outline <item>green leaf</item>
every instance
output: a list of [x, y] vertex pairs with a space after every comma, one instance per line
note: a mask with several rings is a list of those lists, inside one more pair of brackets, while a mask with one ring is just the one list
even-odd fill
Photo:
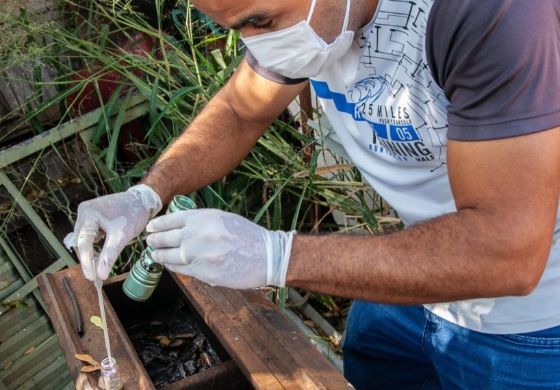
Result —
[[103, 326], [102, 319], [98, 316], [93, 315], [93, 316], [90, 317], [90, 322], [97, 327], [102, 330], [103, 330]]
[[109, 145], [107, 149], [106, 162], [106, 166], [110, 169], [114, 171], [115, 169], [115, 164], [116, 156], [117, 152], [118, 142], [120, 131], [124, 118], [126, 114], [126, 108], [128, 107], [130, 99], [132, 95], [131, 90], [127, 94], [115, 120], [112, 124], [113, 129], [112, 129], [110, 137]]

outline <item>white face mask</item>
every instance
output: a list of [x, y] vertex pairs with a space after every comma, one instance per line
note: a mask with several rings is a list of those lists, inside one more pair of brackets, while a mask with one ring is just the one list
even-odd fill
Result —
[[345, 15], [341, 34], [332, 43], [328, 44], [314, 31], [310, 23], [317, 0], [312, 0], [310, 10], [306, 20], [300, 22], [293, 26], [280, 30], [244, 38], [241, 39], [261, 66], [287, 77], [293, 79], [314, 77], [321, 73], [324, 69], [342, 57], [349, 49], [353, 43], [354, 32], [347, 29], [350, 13], [351, 0], [347, 0]]

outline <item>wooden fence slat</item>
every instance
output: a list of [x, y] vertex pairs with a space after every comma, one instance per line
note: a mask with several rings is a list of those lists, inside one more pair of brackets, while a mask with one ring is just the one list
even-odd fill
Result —
[[19, 359], [24, 356], [24, 352], [28, 350], [29, 348], [38, 346], [50, 337], [53, 333], [49, 323], [43, 323], [32, 332], [24, 332], [25, 337], [19, 339], [18, 345], [12, 345], [1, 352], [0, 361], [0, 367], [4, 367], [8, 362], [13, 361], [14, 363]]
[[[5, 256], [0, 253], [0, 257], [7, 263], [11, 263], [19, 273], [22, 279], [26, 282], [31, 279], [30, 273], [26, 267], [22, 263], [12, 249], [0, 234], [0, 246], [4, 252]], [[7, 256], [7, 259], [4, 257]]]
[[30, 221], [33, 227], [42, 235], [46, 242], [48, 242], [57, 255], [64, 260], [65, 263], [70, 266], [75, 264], [75, 262], [68, 252], [44, 222], [26, 199], [22, 195], [6, 174], [0, 170], [0, 185], [4, 186], [10, 195], [18, 205], [22, 211]]
[[18, 280], [19, 278], [14, 271], [15, 270], [11, 267], [6, 270], [0, 274], [0, 291], [1, 291], [7, 288]]
[[[73, 382], [72, 381], [71, 379], [70, 382], [68, 382], [64, 387], [63, 386], [61, 390], [75, 390], [76, 388]], [[82, 390], [81, 388], [80, 390]]]
[[[54, 389], [60, 389], [65, 384], [69, 381], [73, 384], [69, 375], [68, 370], [64, 357], [62, 353], [51, 363], [54, 367], [49, 374], [41, 378], [36, 378], [37, 386], [34, 388], [45, 389], [51, 387]], [[17, 390], [24, 390], [23, 386]]]
[[24, 285], [24, 283], [21, 279], [17, 279], [19, 280], [16, 280], [11, 284], [7, 287], [1, 290], [0, 293], [0, 301], [4, 300], [3, 299], [11, 294], [16, 291]]
[[20, 384], [28, 380], [30, 376], [31, 376], [40, 369], [40, 364], [48, 364], [57, 351], [60, 356], [62, 352], [59, 350], [56, 335], [52, 334], [47, 340], [42, 343], [31, 353], [19, 359], [7, 370], [0, 371], [0, 380], [1, 380], [12, 385]]
[[[75, 134], [97, 125], [102, 114], [102, 109], [100, 108], [83, 115], [45, 132], [4, 150], [0, 154], [0, 169], [9, 165]], [[148, 104], [143, 96], [135, 95], [131, 97], [123, 123], [128, 122], [146, 113], [148, 109]], [[118, 113], [114, 113], [111, 118], [115, 119]]]
[[43, 317], [32, 323], [27, 327], [21, 329], [17, 334], [1, 344], [0, 345], [0, 360], [11, 356], [12, 352], [20, 348], [23, 344], [27, 342], [37, 334], [49, 329], [49, 320], [45, 317]]
[[23, 301], [23, 307], [16, 307], [8, 311], [0, 316], [0, 329], [12, 328], [25, 316], [30, 316], [34, 312], [39, 311], [35, 302], [31, 297]]
[[[3, 302], [8, 302], [20, 300], [24, 298], [29, 294], [33, 292], [37, 287], [37, 280], [38, 276], [36, 276], [16, 291], [7, 297]], [[46, 268], [43, 272], [49, 273], [58, 271], [62, 269], [66, 266], [64, 259], [59, 259], [53, 263]]]
[[[0, 329], [2, 329], [2, 333], [0, 335], [0, 342], [3, 343], [5, 342], [14, 335], [18, 333], [21, 328], [27, 327], [32, 323], [38, 320], [42, 315], [42, 314], [36, 306], [35, 306], [28, 310], [23, 310], [13, 309], [7, 314], [16, 313], [19, 311], [19, 315], [16, 316], [9, 321], [5, 321], [0, 325]], [[0, 318], [1, 321], [4, 318], [0, 317]]]
[[18, 390], [43, 389], [47, 389], [49, 388], [56, 389], [53, 382], [60, 375], [67, 371], [62, 353], [59, 351], [50, 362], [48, 366], [32, 377], [27, 379], [25, 382], [20, 382], [17, 387]]

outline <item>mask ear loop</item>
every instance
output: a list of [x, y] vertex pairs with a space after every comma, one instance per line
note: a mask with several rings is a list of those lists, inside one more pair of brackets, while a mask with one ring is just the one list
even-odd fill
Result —
[[306, 21], [307, 24], [309, 24], [313, 15], [316, 3], [316, 0], [312, 0], [309, 11]]
[[350, 13], [351, 6], [352, 0], [347, 0], [347, 4], [345, 13], [342, 31], [342, 33], [346, 32], [348, 28]]

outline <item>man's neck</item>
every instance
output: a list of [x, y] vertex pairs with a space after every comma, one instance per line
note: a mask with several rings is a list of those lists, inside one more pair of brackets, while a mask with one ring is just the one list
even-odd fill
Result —
[[369, 23], [373, 18], [377, 9], [379, 2], [379, 0], [364, 0], [362, 3], [365, 10], [364, 15], [364, 19], [360, 25], [360, 28], [363, 27]]

